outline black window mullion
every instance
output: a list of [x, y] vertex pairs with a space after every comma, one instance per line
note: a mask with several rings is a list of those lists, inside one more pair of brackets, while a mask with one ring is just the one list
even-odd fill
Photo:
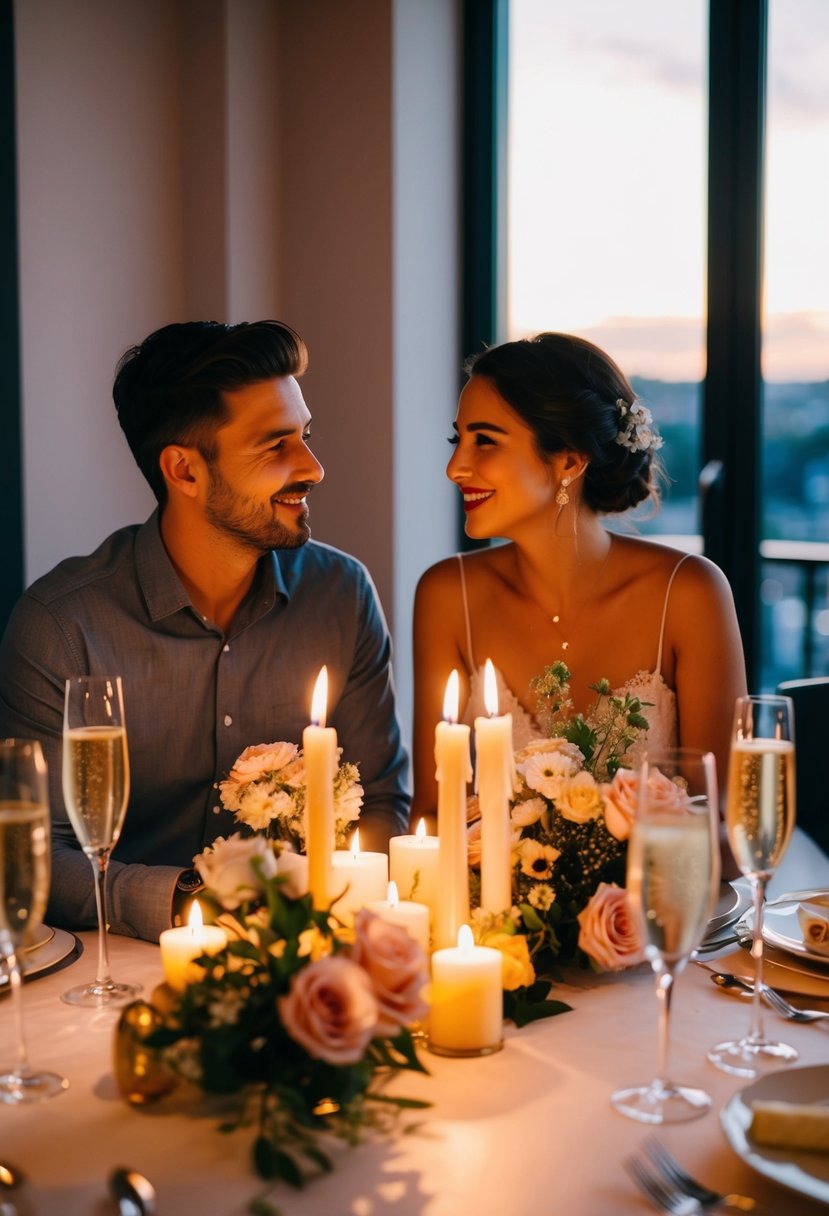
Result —
[[13, 0], [0, 0], [0, 383], [2, 387], [0, 394], [0, 556], [0, 633], [23, 586], [23, 560], [19, 334], [15, 83]]
[[706, 554], [721, 566], [731, 583], [743, 637], [750, 686], [756, 686], [760, 668], [759, 553], [760, 537], [760, 473], [762, 417], [761, 333], [763, 178], [766, 63], [767, 0], [711, 0], [709, 19], [708, 311], [708, 369], [704, 388], [703, 459], [707, 469], [722, 470], [703, 493], [702, 527]]

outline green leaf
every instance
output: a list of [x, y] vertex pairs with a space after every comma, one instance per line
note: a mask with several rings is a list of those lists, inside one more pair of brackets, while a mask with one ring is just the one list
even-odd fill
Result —
[[366, 1093], [366, 1100], [395, 1106], [404, 1109], [429, 1109], [432, 1105], [430, 1101], [398, 1097], [372, 1092]]
[[529, 903], [521, 903], [520, 910], [523, 922], [527, 929], [534, 932], [543, 932], [545, 925], [535, 909]]
[[266, 1179], [279, 1178], [297, 1189], [304, 1187], [304, 1178], [294, 1158], [287, 1153], [277, 1149], [269, 1139], [264, 1136], [256, 1138], [253, 1149], [254, 1164], [257, 1172], [261, 1177]]
[[304, 1156], [315, 1164], [321, 1172], [331, 1172], [333, 1169], [333, 1163], [327, 1155], [313, 1143], [307, 1143], [302, 1146], [301, 1151]]

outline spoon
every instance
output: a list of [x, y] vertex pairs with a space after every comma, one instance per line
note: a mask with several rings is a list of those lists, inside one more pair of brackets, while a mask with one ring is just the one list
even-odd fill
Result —
[[118, 1203], [120, 1216], [152, 1216], [156, 1208], [156, 1194], [155, 1189], [146, 1177], [136, 1171], [121, 1167], [113, 1170], [109, 1182], [111, 1192]]

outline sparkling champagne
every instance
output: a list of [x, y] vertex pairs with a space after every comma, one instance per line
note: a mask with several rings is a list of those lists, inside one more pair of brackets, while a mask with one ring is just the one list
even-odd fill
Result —
[[46, 910], [50, 881], [49, 813], [46, 805], [2, 800], [0, 804], [0, 943], [14, 949], [26, 943], [30, 935], [41, 923]]
[[688, 956], [704, 935], [709, 915], [712, 889], [712, 868], [719, 864], [713, 855], [710, 823], [707, 815], [689, 812], [681, 815], [653, 813], [635, 822], [630, 843], [628, 887], [639, 905], [647, 957], [677, 962]]
[[129, 774], [125, 728], [110, 726], [87, 726], [68, 729], [64, 735], [62, 781], [64, 797], [69, 818], [85, 853], [91, 857], [100, 851], [109, 849], [119, 838], [129, 794]]
[[759, 874], [768, 876], [774, 871], [786, 849], [793, 830], [795, 817], [794, 802], [795, 785], [793, 741], [780, 739], [758, 738], [747, 740], [738, 740], [733, 744], [729, 767], [726, 813], [726, 820], [729, 842], [736, 861], [744, 875]]

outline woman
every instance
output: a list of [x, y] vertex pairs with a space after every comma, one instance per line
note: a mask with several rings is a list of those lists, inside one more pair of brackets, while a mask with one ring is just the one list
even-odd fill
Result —
[[434, 727], [440, 717], [448, 672], [459, 670], [464, 722], [483, 712], [483, 664], [489, 656], [498, 670], [500, 710], [513, 713], [516, 748], [543, 732], [535, 721], [536, 701], [530, 682], [555, 660], [562, 659], [571, 672], [570, 693], [576, 711], [587, 712], [596, 695], [588, 686], [605, 677], [615, 691], [633, 691], [647, 707], [649, 746], [680, 744], [714, 751], [721, 783], [725, 776], [735, 698], [746, 689], [743, 653], [731, 593], [724, 575], [711, 561], [638, 538], [610, 534], [602, 516], [624, 512], [656, 494], [656, 450], [662, 443], [624, 375], [606, 354], [585, 340], [563, 334], [549, 333], [488, 349], [470, 361], [468, 383], [461, 393], [447, 474], [463, 495], [467, 535], [478, 540], [505, 538], [507, 543], [443, 560], [422, 575], [415, 600], [415, 791], [412, 822], [435, 807]]

